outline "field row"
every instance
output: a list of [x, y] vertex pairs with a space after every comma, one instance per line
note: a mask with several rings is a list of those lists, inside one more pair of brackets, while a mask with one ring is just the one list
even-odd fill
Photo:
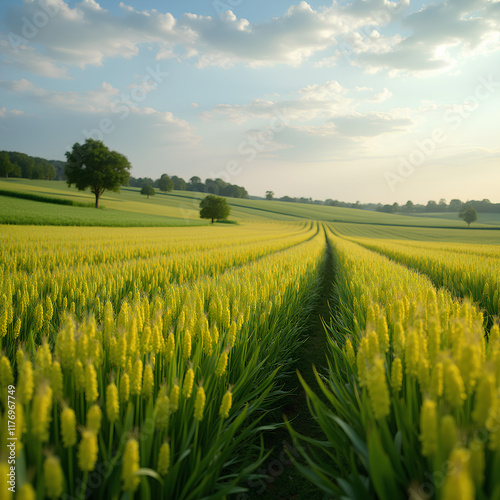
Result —
[[[357, 499], [374, 498], [426, 498], [451, 499], [499, 498], [500, 482], [497, 472], [500, 466], [500, 331], [496, 324], [486, 336], [483, 314], [472, 303], [456, 301], [445, 289], [437, 290], [429, 278], [353, 242], [330, 235], [330, 243], [334, 252], [337, 286], [328, 334], [330, 343], [329, 370], [316, 378], [323, 394], [321, 398], [303, 382], [311, 402], [311, 410], [327, 437], [327, 441], [313, 441], [294, 432], [292, 423], [289, 428], [297, 442], [307, 441], [312, 447], [303, 452], [311, 467], [302, 469], [305, 475], [332, 496]], [[454, 253], [441, 256], [443, 262], [453, 261]], [[475, 258], [484, 250], [478, 247]]]
[[261, 225], [259, 234], [250, 230], [248, 235], [231, 233], [225, 228], [207, 228], [199, 232], [200, 240], [195, 240], [186, 234], [184, 228], [175, 229], [177, 235], [166, 239], [163, 233], [155, 229], [142, 230], [139, 235], [136, 230], [121, 230], [119, 234], [103, 235], [103, 230], [92, 229], [72, 240], [68, 234], [66, 243], [60, 242], [60, 234], [53, 230], [30, 236], [27, 229], [23, 251], [17, 251], [23, 228], [17, 228], [2, 248], [3, 276], [0, 282], [0, 331], [7, 340], [14, 340], [20, 335], [31, 347], [40, 341], [43, 335], [50, 335], [59, 328], [67, 312], [82, 320], [92, 313], [99, 323], [103, 320], [105, 304], [109, 302], [114, 309], [120, 308], [124, 299], [133, 300], [139, 294], [145, 294], [151, 302], [155, 296], [172, 295], [170, 307], [175, 309], [177, 291], [172, 285], [192, 282], [203, 276], [215, 276], [229, 269], [246, 264], [270, 254], [290, 248], [313, 237], [318, 231], [316, 224], [300, 224], [276, 228]]
[[[302, 225], [260, 230], [267, 238], [231, 228], [216, 254], [204, 245], [190, 254], [196, 243], [178, 233], [179, 241], [163, 239], [164, 256], [159, 255], [162, 241], [150, 244], [159, 251], [128, 260], [121, 268], [108, 268], [97, 240], [74, 241], [75, 254], [61, 252], [61, 267], [47, 273], [38, 267], [50, 253], [43, 254], [34, 271], [3, 272], [3, 317], [8, 319], [3, 338], [4, 355], [0, 359], [0, 379], [3, 405], [1, 443], [4, 451], [12, 428], [10, 416], [15, 415], [18, 490], [29, 496], [56, 498], [65, 493], [74, 498], [83, 498], [87, 489], [92, 498], [115, 498], [122, 491], [145, 499], [162, 497], [183, 499], [222, 498], [234, 490], [257, 469], [262, 451], [255, 439], [266, 410], [277, 405], [282, 394], [279, 385], [299, 345], [318, 282], [319, 265], [324, 255], [324, 237], [316, 225]], [[191, 261], [193, 270], [188, 280], [161, 280], [165, 267], [162, 258], [173, 258], [181, 270]], [[94, 245], [99, 262], [72, 267], [63, 260], [78, 255], [77, 244]], [[137, 241], [124, 239], [113, 246], [114, 252], [132, 256]], [[31, 310], [34, 316], [25, 330], [15, 326]], [[10, 409], [7, 404], [10, 385], [15, 384], [15, 405]], [[40, 237], [30, 237], [27, 244], [35, 254]], [[56, 241], [47, 245], [57, 254]], [[2, 461], [2, 475], [8, 464]]]
[[429, 276], [436, 287], [445, 287], [457, 297], [466, 298], [476, 303], [485, 311], [491, 323], [493, 317], [498, 315], [500, 310], [500, 247], [491, 245], [469, 245], [457, 243], [437, 243], [363, 239], [358, 238], [354, 240], [366, 247]]

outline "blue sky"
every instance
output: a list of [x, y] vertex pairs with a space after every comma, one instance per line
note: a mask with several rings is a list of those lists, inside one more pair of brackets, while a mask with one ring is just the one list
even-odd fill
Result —
[[386, 0], [320, 1], [254, 0], [112, 1], [8, 0], [0, 5], [0, 149], [15, 150], [52, 159], [64, 159], [64, 151], [89, 137], [102, 139], [109, 147], [126, 155], [133, 165], [132, 175], [158, 177], [164, 172], [183, 176], [217, 177], [246, 187], [252, 195], [263, 195], [267, 189], [283, 195], [341, 199], [346, 201], [417, 202], [452, 198], [500, 200], [500, 148], [497, 119], [500, 101], [500, 0], [409, 1], [391, 2]]

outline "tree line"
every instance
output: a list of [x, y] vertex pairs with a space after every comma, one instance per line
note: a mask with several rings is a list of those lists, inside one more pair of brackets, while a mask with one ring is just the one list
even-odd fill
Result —
[[448, 205], [445, 199], [440, 199], [440, 201], [429, 200], [426, 205], [420, 204], [415, 204], [409, 199], [406, 204], [401, 206], [397, 203], [383, 205], [379, 204], [375, 207], [378, 212], [395, 213], [433, 213], [460, 212], [467, 208], [473, 208], [479, 213], [500, 213], [500, 203], [491, 203], [489, 199], [477, 200], [468, 200], [466, 203], [459, 199], [452, 199]]
[[154, 188], [164, 192], [168, 192], [174, 190], [191, 191], [236, 198], [248, 198], [248, 192], [244, 187], [228, 183], [219, 178], [213, 179], [207, 178], [203, 183], [200, 177], [196, 176], [191, 177], [188, 182], [176, 175], [170, 176], [165, 174], [154, 180], [149, 177], [141, 177], [139, 178], [129, 177], [128, 186], [141, 188], [141, 192], [149, 196], [154, 194]]
[[406, 214], [417, 213], [431, 213], [460, 212], [467, 208], [474, 208], [477, 213], [500, 213], [500, 203], [492, 203], [489, 199], [477, 200], [469, 200], [465, 202], [459, 199], [452, 199], [449, 204], [442, 198], [438, 202], [431, 200], [426, 204], [415, 204], [409, 199], [406, 204], [400, 205], [396, 202], [392, 204], [372, 203], [362, 203], [358, 201], [354, 203], [330, 199], [322, 200], [315, 200], [311, 198], [284, 196], [276, 199], [273, 191], [266, 191], [265, 198], [269, 200], [319, 205], [367, 210], [389, 213], [402, 213]]
[[[38, 179], [53, 180], [58, 178], [58, 169], [56, 169], [55, 162], [18, 152], [0, 151], [0, 176], [7, 178], [12, 177], [32, 179]], [[62, 174], [62, 166], [60, 168], [60, 174]], [[62, 164], [65, 162], [57, 162]]]

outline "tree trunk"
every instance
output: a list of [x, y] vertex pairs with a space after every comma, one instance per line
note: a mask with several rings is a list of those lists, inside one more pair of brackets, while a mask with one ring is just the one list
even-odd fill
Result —
[[97, 192], [95, 195], [96, 199], [95, 204], [95, 208], [99, 208], [99, 195]]
[[212, 218], [211, 221], [212, 225], [214, 222], [214, 218]]

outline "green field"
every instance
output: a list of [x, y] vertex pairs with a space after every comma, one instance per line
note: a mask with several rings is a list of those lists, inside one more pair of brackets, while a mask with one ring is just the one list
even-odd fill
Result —
[[[168, 194], [158, 193], [149, 199], [141, 195], [139, 188], [123, 187], [119, 193], [107, 192], [101, 197], [102, 210], [53, 204], [0, 196], [0, 223], [17, 224], [114, 226], [153, 226], [206, 225], [208, 221], [199, 219], [199, 203], [205, 194], [185, 191], [175, 191]], [[227, 198], [231, 208], [230, 219], [238, 222], [259, 221], [286, 221], [315, 220], [335, 223], [340, 233], [356, 235], [358, 231], [376, 234], [382, 237], [394, 237], [402, 231], [410, 237], [418, 239], [420, 234], [426, 239], [439, 239], [444, 228], [466, 229], [464, 223], [448, 214], [440, 214], [443, 218], [436, 217], [389, 214], [345, 208], [272, 201]], [[83, 192], [67, 186], [66, 182], [17, 179], [0, 180], [0, 189], [89, 203], [94, 201], [93, 195], [87, 191]], [[475, 231], [480, 227], [492, 229], [493, 220], [472, 224]], [[496, 237], [485, 233], [484, 237], [489, 241], [496, 242]], [[454, 239], [460, 234], [454, 232], [444, 237]], [[476, 238], [482, 235], [468, 236], [465, 241]], [[341, 229], [340, 224], [350, 223], [347, 228]]]
[[419, 241], [450, 242], [478, 244], [476, 243], [498, 245], [500, 242], [500, 230], [489, 228], [488, 229], [478, 228], [469, 229], [464, 227], [452, 227], [448, 228], [436, 227], [388, 226], [384, 225], [370, 224], [334, 223], [332, 226], [335, 234], [339, 236], [354, 237], [362, 237], [378, 239], [410, 240]]
[[[412, 217], [438, 219], [442, 219], [454, 221], [459, 220], [463, 224], [465, 223], [459, 219], [456, 212], [441, 212], [437, 213], [430, 213], [408, 214], [404, 215], [407, 217]], [[500, 226], [500, 213], [478, 213], [478, 221], [473, 225], [480, 224], [495, 225]]]
[[[443, 494], [458, 481], [453, 470], [461, 471], [463, 481], [475, 482], [478, 498], [499, 498], [500, 428], [500, 402], [494, 373], [500, 374], [499, 292], [500, 230], [493, 216], [469, 227], [449, 214], [402, 215], [297, 203], [228, 198], [233, 224], [213, 224], [199, 218], [200, 193], [176, 191], [147, 198], [131, 186], [103, 194], [101, 208], [58, 204], [58, 200], [91, 204], [93, 195], [68, 188], [63, 181], [0, 180], [0, 340], [0, 390], [15, 386], [21, 398], [14, 408], [24, 425], [17, 426], [19, 485], [30, 498], [161, 498], [231, 500], [407, 498], [411, 487], [420, 499], [420, 485], [439, 471], [441, 460], [453, 464], [443, 481], [434, 483], [438, 499], [459, 498]], [[104, 461], [109, 461], [110, 474], [95, 487], [92, 475]], [[469, 459], [483, 465], [479, 473], [461, 466]], [[482, 446], [474, 439], [485, 426], [489, 430]], [[95, 451], [85, 462], [79, 458], [89, 446]], [[46, 199], [12, 197], [12, 191]], [[445, 439], [441, 439], [443, 425], [452, 426]], [[0, 456], [0, 473], [6, 474], [7, 464]], [[0, 426], [0, 440], [5, 441], [6, 426]], [[6, 422], [5, 405], [0, 420]]]

